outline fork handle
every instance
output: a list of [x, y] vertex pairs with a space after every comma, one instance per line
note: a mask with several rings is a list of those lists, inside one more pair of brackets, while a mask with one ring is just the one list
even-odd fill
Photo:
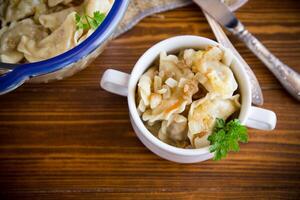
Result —
[[248, 48], [259, 58], [276, 77], [280, 82], [285, 89], [294, 97], [300, 102], [300, 77], [299, 73], [298, 73], [282, 62], [267, 49], [262, 43], [247, 30], [245, 28], [243, 24], [240, 21], [235, 28], [229, 30], [247, 45]]

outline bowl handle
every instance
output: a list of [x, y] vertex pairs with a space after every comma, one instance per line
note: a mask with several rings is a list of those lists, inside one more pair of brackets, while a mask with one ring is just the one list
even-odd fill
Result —
[[250, 113], [245, 124], [249, 127], [261, 130], [272, 130], [275, 128], [277, 119], [276, 116], [276, 114], [272, 111], [265, 109], [264, 109], [257, 107], [251, 106], [250, 109]]
[[111, 69], [109, 69], [105, 71], [102, 77], [100, 84], [103, 89], [109, 92], [123, 96], [127, 96], [128, 94], [128, 84], [130, 76], [129, 74], [115, 70]]

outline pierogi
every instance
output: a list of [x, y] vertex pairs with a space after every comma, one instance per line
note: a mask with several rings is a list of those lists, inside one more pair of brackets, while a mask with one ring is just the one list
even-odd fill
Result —
[[[35, 62], [51, 58], [67, 51], [73, 48], [84, 40], [93, 33], [94, 29], [90, 27], [84, 30], [80, 29], [76, 26], [76, 14], [90, 17], [96, 12], [107, 15], [115, 0], [2, 0], [0, 7], [1, 14], [0, 15], [1, 26], [0, 33], [0, 61], [7, 63]], [[88, 22], [87, 17], [85, 22]]]
[[200, 148], [209, 146], [208, 136], [212, 134], [217, 118], [227, 119], [240, 110], [240, 96], [237, 92], [238, 86], [233, 73], [230, 67], [233, 60], [232, 54], [216, 46], [211, 46], [206, 49], [197, 50], [191, 49], [182, 50], [178, 55], [169, 55], [165, 52], [161, 52], [157, 63], [152, 66], [141, 76], [137, 86], [137, 109], [148, 130], [162, 141], [173, 146], [184, 148]]

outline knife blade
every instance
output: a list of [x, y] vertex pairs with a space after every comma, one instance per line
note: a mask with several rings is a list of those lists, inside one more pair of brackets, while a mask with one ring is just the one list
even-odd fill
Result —
[[258, 39], [254, 37], [236, 17], [233, 12], [231, 12], [227, 6], [218, 0], [194, 0], [205, 12], [236, 36], [247, 45], [247, 46], [266, 66], [275, 76], [280, 82], [285, 89], [295, 98], [300, 102], [300, 74], [292, 69], [290, 67], [283, 63], [266, 48]]
[[233, 13], [234, 12], [231, 12], [227, 6], [219, 0], [194, 0], [205, 12], [221, 24], [227, 28], [233, 28], [238, 25], [238, 20]]

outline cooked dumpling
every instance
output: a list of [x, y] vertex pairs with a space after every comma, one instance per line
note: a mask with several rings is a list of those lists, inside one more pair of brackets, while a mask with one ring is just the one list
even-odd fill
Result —
[[59, 27], [66, 19], [69, 14], [77, 10], [76, 9], [75, 7], [71, 7], [67, 9], [66, 9], [56, 12], [49, 14], [44, 14], [39, 17], [39, 21], [44, 27], [48, 28], [53, 31]]
[[182, 72], [181, 71], [178, 67], [177, 65], [178, 63], [178, 58], [174, 55], [167, 55], [166, 52], [162, 52], [160, 53], [159, 70], [161, 74], [161, 76], [165, 81], [166, 77], [172, 77], [176, 79], [178, 79], [182, 76]]
[[210, 92], [214, 92], [219, 94], [226, 98], [230, 97], [237, 88], [238, 86], [233, 74], [229, 67], [218, 61], [208, 61], [202, 64], [202, 70], [204, 70], [200, 73], [197, 73], [196, 76], [201, 84], [205, 87], [206, 90]]
[[173, 115], [171, 119], [167, 121], [163, 121], [161, 127], [161, 128], [158, 133], [158, 138], [163, 141], [169, 144], [173, 144], [177, 146], [183, 146], [187, 143], [185, 141], [187, 137], [187, 118], [182, 115], [176, 114], [177, 115]]
[[153, 109], [147, 109], [142, 116], [142, 119], [145, 121], [154, 122], [158, 120], [169, 120], [169, 119], [173, 114], [180, 113], [184, 111], [188, 101], [181, 99], [177, 99], [174, 94], [170, 99], [166, 100], [162, 100], [162, 101], [160, 104], [160, 105]]
[[30, 62], [35, 62], [47, 59], [47, 58], [56, 56], [76, 46], [78, 40], [82, 34], [82, 31], [77, 31], [75, 21], [75, 11], [74, 13], [69, 14], [67, 18], [61, 26], [53, 32], [47, 37], [40, 41], [28, 38], [30, 37], [23, 36], [19, 45], [18, 46], [18, 51], [24, 53], [25, 58]]
[[48, 5], [51, 7], [53, 7], [61, 3], [63, 4], [67, 4], [73, 1], [71, 0], [48, 0]]
[[[0, 0], [0, 18], [2, 27], [0, 31], [0, 38], [1, 42], [0, 47], [0, 60], [3, 62], [15, 63], [22, 62], [24, 57], [27, 62], [34, 62], [44, 60], [65, 52], [83, 41], [95, 31], [91, 26], [77, 29], [76, 25], [75, 12], [82, 16], [87, 15], [93, 18], [94, 12], [98, 11], [103, 14], [107, 15], [113, 4], [114, 0], [47, 0], [49, 1], [41, 0]], [[80, 19], [84, 22], [82, 23], [87, 23], [84, 17]], [[9, 27], [5, 25], [9, 23]]]
[[179, 79], [183, 77], [188, 79], [193, 77], [194, 75], [190, 68], [180, 65], [180, 63], [176, 55], [167, 55], [166, 52], [161, 52], [160, 56], [159, 67], [160, 76], [161, 76], [163, 80], [166, 80], [168, 78], [172, 78], [178, 81]]
[[193, 49], [187, 49], [183, 51], [183, 60], [186, 65], [190, 68], [192, 67], [197, 52]]
[[159, 120], [168, 120], [174, 114], [184, 112], [186, 105], [189, 105], [192, 101], [192, 97], [198, 90], [198, 81], [193, 78], [194, 74], [190, 68], [184, 66], [180, 66], [178, 58], [174, 55], [168, 55], [164, 52], [160, 53], [159, 67], [155, 73], [155, 67], [150, 68], [140, 79], [138, 86], [138, 93], [140, 98], [143, 102], [140, 101], [138, 108], [140, 112], [144, 112], [142, 116], [143, 120], [152, 123]]
[[157, 63], [141, 76], [138, 84], [137, 95], [137, 108], [138, 112], [148, 129], [157, 137], [162, 141], [173, 146], [184, 148], [201, 148], [209, 145], [208, 137], [212, 132], [217, 118], [221, 118], [225, 120], [240, 108], [239, 95], [232, 96], [237, 88], [237, 84], [230, 68], [233, 58], [230, 53], [217, 47], [210, 47], [206, 50], [201, 50], [187, 49], [180, 52], [178, 56], [172, 55], [167, 55], [165, 51], [160, 53], [159, 63]]
[[5, 12], [7, 7], [8, 1], [6, 0], [0, 0], [0, 20], [2, 25], [5, 24]]
[[[196, 55], [193, 66], [193, 71], [197, 72], [196, 76], [201, 84], [203, 85], [208, 92], [212, 92], [217, 93], [221, 95], [225, 98], [232, 96], [233, 92], [237, 89], [238, 85], [231, 70], [227, 64], [230, 64], [232, 60], [229, 54], [224, 52], [220, 48], [216, 47], [212, 47], [204, 53], [202, 51]], [[222, 63], [223, 60], [226, 64]]]
[[33, 15], [37, 6], [44, 3], [43, 0], [10, 0], [6, 9], [5, 16], [5, 21], [7, 22], [16, 21], [24, 18], [28, 16]]
[[40, 25], [36, 25], [32, 19], [26, 19], [19, 22], [15, 22], [10, 25], [9, 27], [5, 27], [1, 29], [0, 34], [0, 58], [2, 62], [12, 63], [16, 63], [23, 59], [23, 53], [17, 51], [17, 47], [20, 41], [22, 36], [26, 36], [29, 39], [35, 39], [40, 40], [48, 35], [47, 30], [41, 26]]
[[144, 112], [146, 108], [150, 105], [150, 99], [151, 91], [152, 81], [155, 75], [155, 67], [151, 67], [153, 68], [148, 69], [146, 73], [142, 75], [139, 81], [138, 86], [139, 104], [140, 111]]
[[102, 13], [107, 14], [111, 8], [113, 4], [114, 0], [96, 0], [98, 1], [92, 0], [86, 0], [83, 7], [85, 8], [85, 12], [90, 16], [93, 16], [93, 13], [96, 11], [100, 11]]
[[192, 100], [192, 96], [198, 91], [197, 81], [192, 79], [190, 80], [183, 81], [179, 86], [179, 84], [172, 88], [170, 86], [166, 85], [163, 86], [163, 89], [166, 89], [162, 95], [162, 99], [159, 104], [160, 105], [156, 106], [152, 109], [146, 109], [146, 110], [142, 116], [142, 119], [145, 121], [154, 122], [160, 120], [169, 120], [172, 116], [174, 114], [182, 113], [185, 109], [187, 105], [191, 104]]
[[236, 95], [227, 99], [223, 99], [222, 97], [212, 93], [208, 93], [205, 97], [192, 103], [190, 109], [188, 117], [188, 125], [189, 129], [188, 132], [188, 136], [192, 144], [195, 148], [199, 148], [204, 147], [209, 145], [209, 141], [207, 139], [210, 134], [211, 134], [217, 118], [221, 118], [225, 120], [240, 108], [239, 95]]

